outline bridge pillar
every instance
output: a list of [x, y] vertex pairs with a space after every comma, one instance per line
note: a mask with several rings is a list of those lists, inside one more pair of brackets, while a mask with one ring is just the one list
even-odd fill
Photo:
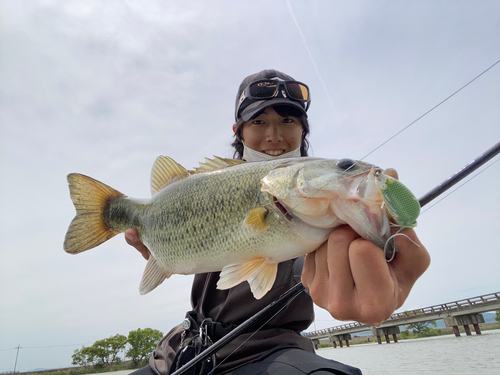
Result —
[[463, 326], [465, 331], [466, 335], [470, 336], [471, 335], [471, 331], [469, 327], [469, 325], [465, 325]]
[[458, 326], [463, 325], [466, 335], [471, 335], [471, 331], [469, 325], [473, 325], [476, 334], [481, 334], [479, 324], [485, 322], [482, 314], [476, 314], [478, 313], [474, 314], [460, 315], [449, 317], [444, 318], [444, 320], [446, 327], [452, 327], [456, 337], [460, 337], [460, 333], [458, 327]]
[[374, 328], [371, 329], [372, 335], [376, 336], [378, 344], [382, 344], [381, 337], [383, 334], [385, 337], [386, 343], [390, 343], [390, 339], [389, 335], [392, 335], [395, 343], [397, 343], [397, 339], [396, 335], [401, 332], [398, 326], [392, 326], [394, 327]]
[[314, 339], [310, 340], [312, 341], [316, 351], [318, 348], [319, 343], [319, 339]]
[[335, 335], [330, 335], [330, 340], [333, 344], [335, 349], [336, 347], [336, 341], [338, 341], [341, 348], [342, 346], [343, 348], [343, 341], [346, 341], [346, 346], [349, 347], [349, 340], [353, 339], [352, 338], [350, 334], [339, 334]]

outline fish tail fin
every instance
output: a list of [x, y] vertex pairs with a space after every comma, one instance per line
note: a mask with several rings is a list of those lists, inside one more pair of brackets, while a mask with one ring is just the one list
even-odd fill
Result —
[[70, 192], [70, 196], [77, 212], [67, 231], [64, 242], [64, 250], [69, 253], [76, 254], [93, 248], [110, 239], [119, 233], [106, 225], [103, 215], [104, 210], [111, 200], [124, 195], [116, 190], [96, 180], [84, 175], [72, 173], [67, 176]]

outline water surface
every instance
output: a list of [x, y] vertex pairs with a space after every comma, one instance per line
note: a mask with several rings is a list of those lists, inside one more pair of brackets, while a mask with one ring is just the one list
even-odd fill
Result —
[[500, 375], [500, 330], [484, 331], [482, 335], [462, 336], [458, 338], [453, 335], [442, 336], [410, 340], [402, 340], [397, 343], [383, 344], [365, 344], [340, 347], [319, 349], [317, 353], [321, 356], [360, 368], [364, 375], [383, 374], [479, 374]]

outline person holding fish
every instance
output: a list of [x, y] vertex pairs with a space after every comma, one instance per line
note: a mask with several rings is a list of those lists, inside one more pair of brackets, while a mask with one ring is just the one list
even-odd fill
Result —
[[[270, 373], [293, 374], [298, 363], [308, 363], [299, 373], [308, 373], [324, 367], [319, 373], [361, 373], [357, 369], [318, 357], [310, 341], [299, 334], [311, 324], [314, 318], [312, 303], [329, 311], [333, 318], [340, 320], [352, 320], [376, 326], [391, 316], [393, 312], [403, 304], [416, 280], [420, 277], [430, 264], [429, 254], [412, 229], [405, 229], [394, 239], [397, 254], [391, 262], [386, 261], [384, 254], [376, 244], [364, 239], [347, 224], [336, 228], [322, 245], [304, 257], [301, 279], [309, 294], [303, 293], [263, 328], [248, 340], [250, 334], [245, 334], [216, 354], [218, 363], [229, 357], [215, 372], [237, 374], [255, 374], [264, 369]], [[307, 86], [276, 70], [265, 70], [245, 78], [239, 88], [236, 100], [234, 132], [234, 158], [248, 162], [254, 162], [308, 156], [308, 144], [309, 125], [306, 114], [310, 104], [310, 94]], [[188, 325], [199, 326], [203, 319], [210, 318], [216, 323], [211, 340], [215, 341], [230, 330], [232, 326], [239, 324], [276, 299], [296, 282], [293, 273], [293, 259], [279, 264], [277, 276], [270, 291], [261, 299], [254, 299], [248, 284], [242, 283], [228, 290], [216, 289], [220, 273], [197, 274], [193, 283], [192, 296], [193, 312], [189, 314], [184, 326], [175, 327], [159, 344], [150, 361], [150, 367], [139, 371], [166, 375], [170, 372], [173, 360], [179, 361], [179, 353], [196, 334]], [[149, 259], [151, 253], [138, 237], [136, 230], [130, 229], [125, 232], [127, 242], [141, 252], [145, 259]], [[386, 174], [398, 178], [395, 171], [385, 170]]]
[[[187, 313], [184, 322], [173, 328], [160, 342], [152, 355], [148, 366], [136, 371], [134, 375], [168, 375], [180, 368], [203, 349], [264, 308], [301, 280], [308, 293], [302, 293], [256, 332], [243, 333], [197, 368], [193, 374], [332, 374], [361, 374], [360, 370], [316, 355], [311, 340], [300, 335], [314, 320], [313, 303], [329, 312], [334, 319], [351, 320], [376, 326], [389, 318], [395, 310], [402, 306], [414, 284], [430, 265], [430, 256], [413, 231], [417, 213], [403, 220], [387, 197], [387, 189], [402, 188], [394, 170], [382, 170], [369, 164], [348, 159], [332, 160], [307, 158], [309, 126], [307, 115], [311, 100], [308, 86], [277, 70], [265, 70], [245, 78], [239, 87], [236, 99], [234, 133], [234, 160], [218, 158], [201, 163], [197, 171], [188, 171], [168, 157], [158, 157], [152, 172], [152, 205], [167, 199], [167, 194], [174, 195], [173, 204], [180, 204], [182, 192], [198, 188], [205, 192], [215, 183], [218, 190], [229, 185], [225, 175], [235, 174], [240, 185], [227, 188], [220, 196], [235, 194], [230, 200], [238, 199], [238, 194], [254, 194], [248, 206], [238, 203], [233, 215], [243, 215], [232, 222], [226, 220], [223, 212], [231, 202], [211, 196], [215, 209], [193, 211], [193, 198], [189, 196], [180, 213], [167, 219], [159, 239], [133, 223], [147, 223], [147, 218], [124, 222], [125, 218], [142, 214], [144, 208], [110, 187], [82, 175], [70, 175], [68, 179], [77, 214], [66, 235], [65, 250], [70, 253], [77, 253], [94, 247], [120, 232], [125, 232], [126, 242], [139, 251], [148, 262], [140, 288], [141, 293], [148, 293], [173, 273], [195, 274], [191, 297], [193, 310]], [[98, 238], [80, 240], [82, 234], [93, 230], [81, 223], [90, 215], [78, 215], [89, 203], [75, 201], [92, 194], [80, 194], [77, 190], [86, 185], [98, 186], [103, 199], [94, 207], [105, 208]], [[173, 255], [166, 255], [157, 249], [161, 243], [170, 248], [181, 245], [169, 242], [174, 235], [164, 233], [177, 224], [184, 232], [176, 238], [200, 234], [212, 220], [222, 220], [196, 243], [188, 243], [183, 251], [190, 251], [191, 264], [185, 264]], [[219, 257], [207, 258], [210, 246], [221, 252]], [[197, 221], [190, 225], [188, 209]], [[405, 190], [403, 196], [415, 201], [412, 194]], [[401, 227], [391, 229], [389, 218]], [[243, 233], [243, 239], [228, 239]], [[224, 241], [229, 242], [223, 254]]]

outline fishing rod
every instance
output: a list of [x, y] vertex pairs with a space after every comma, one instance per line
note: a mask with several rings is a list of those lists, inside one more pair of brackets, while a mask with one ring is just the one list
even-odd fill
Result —
[[487, 162], [498, 154], [500, 153], [500, 142], [499, 142], [473, 160], [468, 164], [444, 181], [439, 185], [418, 199], [421, 207], [424, 206], [448, 189], [469, 175]]
[[[228, 344], [241, 334], [252, 331], [260, 324], [271, 317], [295, 299], [301, 293], [307, 289], [299, 282], [273, 302], [238, 326], [195, 357], [179, 369], [170, 375], [180, 375], [185, 373], [215, 353], [220, 349]], [[468, 164], [444, 181], [439, 185], [422, 196], [419, 200], [420, 206], [423, 207], [457, 183], [469, 175], [494, 157], [500, 153], [500, 141], [485, 152], [474, 159]]]

